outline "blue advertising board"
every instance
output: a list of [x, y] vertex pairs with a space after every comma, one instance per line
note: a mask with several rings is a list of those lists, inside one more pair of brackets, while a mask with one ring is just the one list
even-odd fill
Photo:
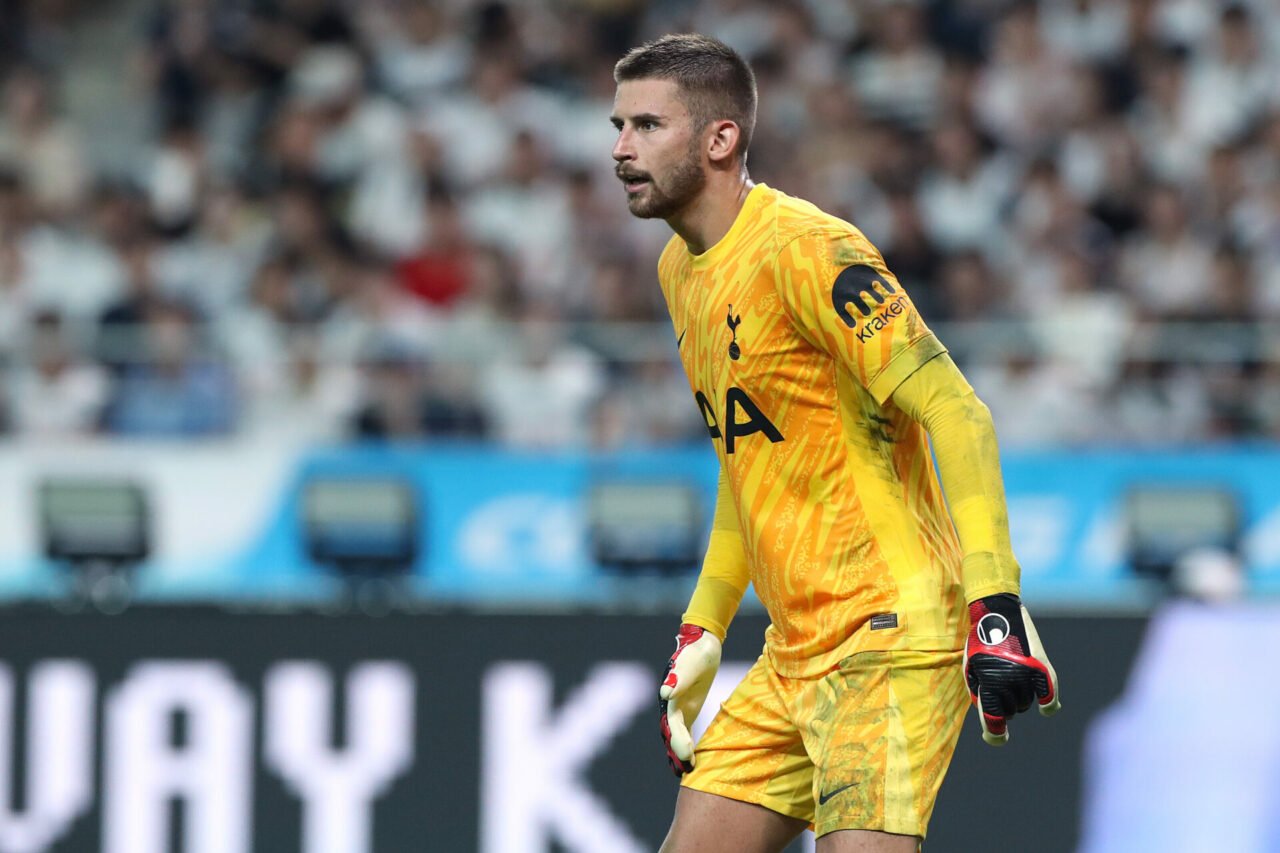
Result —
[[[312, 478], [396, 478], [408, 483], [418, 496], [420, 553], [413, 569], [414, 583], [425, 593], [441, 601], [502, 601], [597, 602], [611, 593], [588, 550], [587, 497], [594, 484], [619, 481], [681, 483], [696, 489], [703, 502], [702, 521], [709, 519], [715, 491], [716, 461], [702, 446], [603, 454], [569, 453], [556, 455], [511, 452], [483, 446], [321, 450], [301, 455], [264, 524], [213, 577], [166, 571], [158, 564], [142, 591], [161, 597], [204, 592], [239, 594], [306, 594], [321, 589], [326, 573], [310, 561], [303, 543], [300, 496]], [[1264, 448], [1205, 451], [1008, 453], [1004, 470], [1014, 545], [1023, 569], [1024, 594], [1031, 600], [1098, 605], [1136, 603], [1144, 594], [1128, 564], [1126, 500], [1135, 489], [1202, 487], [1227, 491], [1239, 505], [1249, 589], [1266, 593], [1280, 588], [1280, 453]]]

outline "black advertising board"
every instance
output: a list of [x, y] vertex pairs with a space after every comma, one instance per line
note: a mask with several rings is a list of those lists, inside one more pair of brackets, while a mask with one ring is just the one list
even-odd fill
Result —
[[[0, 820], [0, 853], [407, 853], [413, 851], [508, 853], [561, 850], [626, 853], [656, 849], [667, 827], [676, 790], [657, 739], [656, 682], [672, 646], [675, 620], [659, 616], [400, 614], [380, 618], [148, 607], [119, 616], [63, 615], [39, 608], [7, 609], [0, 620]], [[1072, 851], [1079, 828], [1082, 744], [1087, 723], [1119, 694], [1145, 624], [1139, 618], [1040, 618], [1040, 631], [1062, 678], [1065, 710], [1054, 720], [1019, 719], [1009, 747], [986, 748], [971, 717], [940, 798], [926, 850], [969, 851], [997, 820], [1011, 838], [1036, 839], [1037, 851]], [[726, 650], [726, 672], [749, 665], [758, 653], [765, 620], [744, 614], [735, 625]]]

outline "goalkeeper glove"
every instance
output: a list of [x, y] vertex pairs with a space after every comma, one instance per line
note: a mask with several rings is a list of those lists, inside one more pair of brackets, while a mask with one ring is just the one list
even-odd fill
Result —
[[665, 677], [660, 687], [660, 729], [671, 768], [677, 777], [693, 769], [693, 740], [689, 728], [700, 711], [716, 674], [721, 658], [721, 641], [713, 634], [698, 626], [686, 623], [681, 625], [676, 638], [677, 646], [669, 661]]
[[1017, 595], [1007, 594], [991, 595], [972, 602], [969, 609], [971, 625], [965, 652], [965, 675], [970, 693], [978, 708], [984, 741], [995, 746], [1003, 745], [1009, 739], [1007, 723], [1014, 715], [1028, 710], [1034, 698], [1042, 715], [1050, 716], [1061, 708], [1056, 672], [1048, 660], [1030, 616]]

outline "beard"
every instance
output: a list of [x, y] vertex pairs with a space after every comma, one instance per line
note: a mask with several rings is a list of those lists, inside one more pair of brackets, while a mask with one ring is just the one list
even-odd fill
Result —
[[660, 182], [651, 175], [647, 175], [648, 181], [640, 191], [629, 196], [627, 201], [630, 212], [638, 218], [648, 219], [653, 218], [669, 219], [692, 201], [704, 189], [707, 178], [701, 164], [699, 151], [696, 146], [691, 146], [685, 159], [676, 164], [668, 175]]

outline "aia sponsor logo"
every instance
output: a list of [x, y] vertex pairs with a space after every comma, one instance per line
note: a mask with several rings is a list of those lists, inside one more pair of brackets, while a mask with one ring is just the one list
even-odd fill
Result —
[[721, 417], [713, 404], [702, 391], [695, 392], [695, 397], [712, 439], [724, 440], [726, 455], [735, 453], [737, 440], [756, 433], [763, 433], [771, 443], [782, 442], [784, 438], [780, 431], [748, 395], [739, 387], [729, 387], [725, 396], [723, 416]]

